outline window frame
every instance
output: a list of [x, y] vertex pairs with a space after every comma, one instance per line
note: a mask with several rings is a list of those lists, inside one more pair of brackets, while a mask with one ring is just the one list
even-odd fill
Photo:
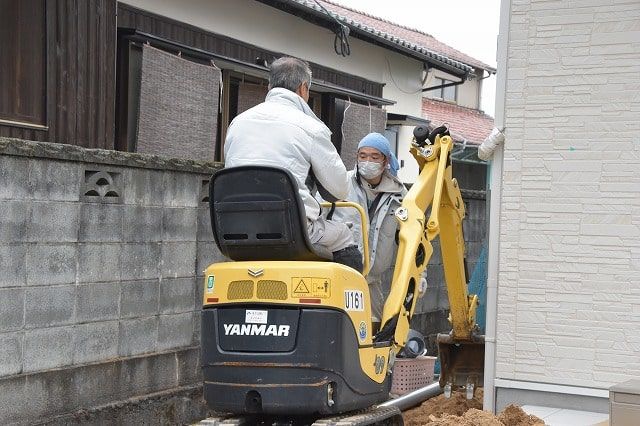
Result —
[[[428, 92], [429, 97], [439, 99], [443, 101], [453, 103], [457, 103], [458, 93], [458, 86], [441, 87], [437, 89], [433, 89]], [[433, 85], [438, 86], [451, 83], [455, 83], [455, 81], [451, 80], [441, 77], [435, 77], [434, 79], [435, 81]], [[446, 89], [454, 89], [453, 99], [448, 99], [444, 97]]]
[[[33, 100], [34, 104], [29, 112], [31, 116], [25, 115], [16, 110], [16, 105], [12, 105], [13, 111], [0, 112], [0, 125], [32, 130], [49, 131], [49, 118], [50, 114], [48, 101], [50, 81], [48, 73], [50, 65], [49, 50], [50, 52], [49, 21], [47, 0], [38, 0], [38, 8], [25, 2], [10, 2], [16, 7], [20, 7], [24, 9], [41, 11], [41, 22], [33, 25], [24, 25], [23, 21], [17, 22], [18, 28], [30, 35], [34, 34], [34, 28], [41, 30], [40, 38], [42, 50], [35, 51], [31, 46], [23, 52], [13, 52], [20, 54], [32, 55], [27, 62], [41, 53], [39, 71], [24, 73], [32, 79], [25, 82], [30, 85], [35, 81], [34, 76], [39, 78], [40, 87], [38, 91], [38, 96], [28, 97], [19, 93], [16, 96], [26, 103]], [[9, 57], [8, 61], [14, 60], [14, 65], [19, 60], [16, 54]], [[33, 18], [34, 14], [26, 14], [27, 19]]]

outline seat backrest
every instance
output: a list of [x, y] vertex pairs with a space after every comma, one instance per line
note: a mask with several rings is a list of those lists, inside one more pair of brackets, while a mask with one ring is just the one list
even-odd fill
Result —
[[224, 169], [214, 174], [211, 180], [209, 197], [211, 221], [214, 238], [222, 254], [235, 261], [260, 260], [325, 260], [315, 253], [308, 239], [307, 230], [307, 221], [304, 206], [298, 192], [297, 182], [289, 171], [275, 167], [255, 166], [242, 166]]

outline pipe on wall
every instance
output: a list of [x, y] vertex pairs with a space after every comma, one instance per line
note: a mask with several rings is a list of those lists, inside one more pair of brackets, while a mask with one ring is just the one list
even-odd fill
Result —
[[[490, 170], [488, 174], [489, 204], [489, 216], [487, 280], [487, 298], [485, 344], [485, 359], [483, 408], [487, 411], [495, 412], [495, 382], [497, 307], [498, 289], [500, 222], [503, 162], [504, 144], [500, 144], [494, 151], [492, 159], [489, 164]], [[500, 23], [498, 40], [497, 59], [496, 102], [494, 126], [498, 128], [505, 128], [505, 113], [508, 52], [510, 13], [511, 0], [502, 0], [500, 11]]]

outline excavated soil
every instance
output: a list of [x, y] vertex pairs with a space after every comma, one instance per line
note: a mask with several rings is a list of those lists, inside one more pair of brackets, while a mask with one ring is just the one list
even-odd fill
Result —
[[404, 426], [544, 426], [544, 421], [534, 416], [526, 414], [519, 406], [509, 405], [497, 416], [482, 410], [483, 390], [478, 388], [472, 400], [466, 400], [464, 393], [454, 393], [450, 398], [446, 398], [442, 395], [429, 399], [419, 406], [403, 412]]
[[498, 418], [501, 422], [507, 426], [515, 425], [520, 426], [533, 426], [544, 425], [544, 422], [539, 418], [533, 415], [526, 414], [520, 407], [511, 404], [504, 409], [498, 416]]
[[432, 418], [440, 417], [444, 414], [460, 416], [470, 409], [475, 409], [482, 410], [482, 405], [483, 393], [482, 389], [477, 389], [473, 399], [467, 400], [462, 393], [453, 393], [450, 398], [445, 398], [443, 394], [427, 400], [417, 407], [411, 409], [403, 413], [404, 422], [406, 426], [420, 426], [425, 425], [430, 422]]

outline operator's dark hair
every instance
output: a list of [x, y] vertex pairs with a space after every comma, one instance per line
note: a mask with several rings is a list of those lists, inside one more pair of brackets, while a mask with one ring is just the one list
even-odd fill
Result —
[[306, 82], [309, 89], [311, 84], [311, 71], [307, 62], [293, 57], [282, 57], [272, 62], [270, 66], [269, 85], [269, 90], [275, 88], [284, 88], [289, 90], [295, 92], [302, 83]]

